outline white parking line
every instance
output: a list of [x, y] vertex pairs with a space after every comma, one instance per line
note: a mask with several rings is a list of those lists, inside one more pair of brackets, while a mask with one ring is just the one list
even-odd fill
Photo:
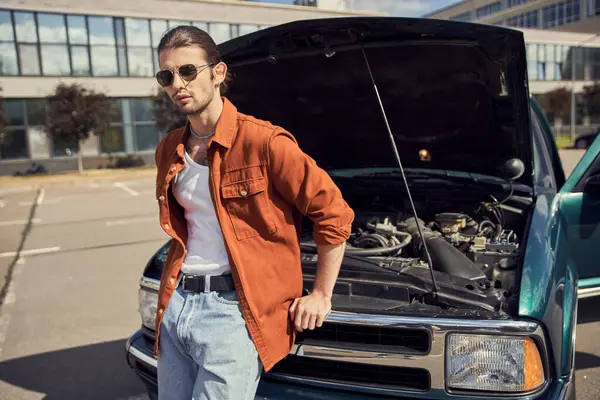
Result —
[[111, 226], [121, 225], [125, 225], [133, 223], [140, 223], [153, 221], [157, 218], [153, 217], [141, 217], [137, 218], [133, 218], [110, 221], [107, 221], [105, 225], [108, 227]]
[[30, 191], [35, 189], [35, 187], [30, 185], [29, 186], [17, 187], [14, 188], [0, 189], [0, 194], [5, 195], [3, 194], [14, 193], [21, 193]]
[[41, 254], [52, 253], [60, 251], [60, 247], [56, 246], [55, 247], [41, 248], [37, 249], [23, 250], [19, 253], [15, 252], [10, 252], [0, 253], [0, 258], [11, 257], [15, 257], [18, 253], [20, 257], [24, 256]]
[[132, 196], [138, 196], [139, 194], [139, 193], [120, 182], [115, 182], [114, 185], [115, 186], [125, 191]]
[[45, 196], [45, 188], [41, 188], [38, 196], [36, 200], [36, 204], [39, 205], [40, 205], [43, 203]]
[[[4, 226], [19, 225], [27, 224], [29, 221], [30, 220], [14, 220], [12, 221], [2, 221], [0, 222], [0, 226]], [[41, 223], [42, 220], [40, 219], [32, 219], [31, 221], [34, 225], [35, 224]]]

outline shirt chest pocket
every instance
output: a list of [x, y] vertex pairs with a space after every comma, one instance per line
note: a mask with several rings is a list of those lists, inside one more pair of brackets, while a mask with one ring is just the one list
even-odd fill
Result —
[[221, 185], [221, 192], [224, 204], [238, 240], [242, 240], [261, 235], [262, 236], [274, 234], [277, 230], [270, 208], [271, 207], [267, 191], [267, 184], [263, 176], [250, 179]]

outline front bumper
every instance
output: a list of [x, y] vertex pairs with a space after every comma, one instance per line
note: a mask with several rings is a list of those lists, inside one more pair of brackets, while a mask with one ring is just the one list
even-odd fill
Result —
[[[306, 400], [310, 399], [347, 400], [362, 400], [385, 399], [380, 395], [372, 396], [331, 388], [313, 386], [309, 383], [305, 384], [281, 381], [265, 374], [261, 380], [255, 400]], [[127, 362], [146, 386], [148, 391], [156, 397], [157, 389], [157, 361], [153, 356], [153, 344], [143, 336], [142, 331], [138, 330], [129, 339], [126, 344], [126, 352]], [[530, 399], [549, 400], [575, 400], [573, 380], [574, 376], [570, 380], [560, 379], [552, 382], [541, 395]], [[404, 397], [393, 396], [397, 399], [412, 400], [421, 399], [433, 399], [442, 400], [446, 399], [461, 400], [473, 400], [477, 397], [450, 396], [443, 391], [432, 389], [431, 391], [421, 394], [411, 394]], [[502, 397], [487, 396], [486, 399], [502, 399]]]

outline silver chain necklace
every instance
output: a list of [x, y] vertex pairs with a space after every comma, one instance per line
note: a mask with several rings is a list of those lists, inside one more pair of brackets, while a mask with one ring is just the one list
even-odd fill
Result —
[[215, 134], [216, 126], [215, 129], [211, 133], [205, 136], [201, 136], [194, 132], [194, 131], [190, 125], [190, 133], [194, 136], [200, 139], [205, 139], [210, 137], [214, 135]]

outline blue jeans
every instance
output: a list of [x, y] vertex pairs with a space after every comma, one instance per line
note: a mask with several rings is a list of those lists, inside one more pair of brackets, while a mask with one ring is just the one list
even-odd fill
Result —
[[249, 335], [235, 292], [207, 292], [197, 293], [183, 292], [179, 286], [170, 300], [162, 320], [158, 359], [158, 388], [159, 400], [199, 400], [254, 399], [263, 367], [254, 344]]

